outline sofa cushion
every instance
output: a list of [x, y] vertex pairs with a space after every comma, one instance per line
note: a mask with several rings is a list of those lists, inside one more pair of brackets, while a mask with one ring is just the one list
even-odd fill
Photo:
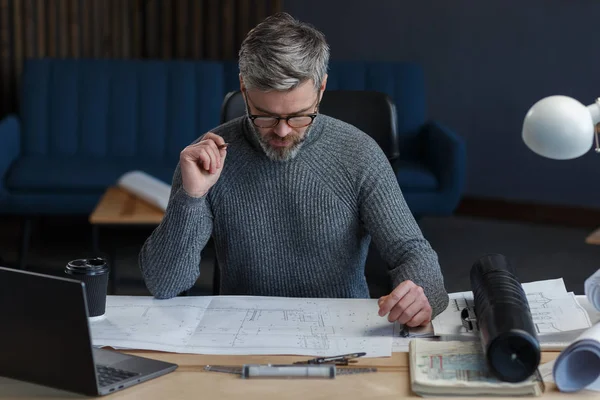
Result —
[[169, 184], [171, 183], [176, 164], [176, 159], [171, 165], [164, 162], [158, 162], [144, 158], [106, 158], [74, 157], [55, 158], [51, 157], [36, 157], [31, 156], [20, 158], [10, 169], [6, 183], [9, 190], [26, 191], [77, 191], [81, 192], [103, 190], [110, 186], [115, 185], [119, 177], [130, 170], [141, 170]]
[[421, 163], [406, 161], [396, 161], [393, 166], [400, 186], [402, 190], [429, 191], [434, 191], [438, 189], [438, 181], [433, 172], [425, 167]]

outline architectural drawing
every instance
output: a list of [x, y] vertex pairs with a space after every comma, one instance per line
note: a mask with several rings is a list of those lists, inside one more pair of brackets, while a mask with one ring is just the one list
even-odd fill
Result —
[[124, 347], [204, 354], [296, 354], [322, 356], [364, 351], [373, 356], [390, 356], [394, 325], [378, 315], [377, 299], [311, 299], [223, 296], [178, 298], [166, 300], [156, 300], [138, 296], [108, 296], [106, 319], [92, 323], [92, 337], [95, 345]]
[[256, 353], [273, 352], [286, 352], [292, 349], [308, 354], [338, 354], [357, 351], [368, 347], [375, 348], [382, 345], [391, 347], [391, 339], [393, 332], [393, 325], [383, 318], [377, 316], [377, 306], [367, 299], [369, 306], [353, 307], [344, 300], [323, 299], [317, 302], [310, 300], [285, 299], [277, 303], [272, 300], [254, 299], [250, 303], [235, 297], [229, 298], [222, 297], [213, 299], [187, 346], [191, 351], [204, 352], [219, 349], [221, 353], [234, 354], [249, 351]]

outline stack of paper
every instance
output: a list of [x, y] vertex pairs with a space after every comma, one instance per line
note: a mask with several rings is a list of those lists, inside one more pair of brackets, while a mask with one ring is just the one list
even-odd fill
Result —
[[523, 382], [517, 383], [511, 383], [499, 381], [489, 371], [480, 345], [473, 341], [467, 342], [457, 341], [435, 342], [413, 339], [410, 343], [409, 358], [411, 387], [414, 392], [422, 396], [499, 396], [540, 396], [544, 390], [543, 382], [539, 375], [534, 375]]

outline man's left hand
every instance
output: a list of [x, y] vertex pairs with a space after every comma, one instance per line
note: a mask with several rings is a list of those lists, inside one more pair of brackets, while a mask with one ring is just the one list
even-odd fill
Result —
[[432, 310], [428, 300], [424, 293], [423, 288], [408, 280], [401, 282], [389, 295], [381, 297], [378, 302], [379, 308], [379, 316], [383, 316], [388, 315], [388, 321], [392, 322], [396, 321], [410, 327], [414, 327], [428, 324], [431, 320]]

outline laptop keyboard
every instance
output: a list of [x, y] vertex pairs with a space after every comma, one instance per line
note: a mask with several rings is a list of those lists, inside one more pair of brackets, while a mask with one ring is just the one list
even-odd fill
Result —
[[125, 380], [134, 376], [139, 375], [139, 373], [132, 372], [110, 367], [101, 365], [96, 365], [96, 369], [99, 382], [99, 385], [102, 387], [106, 386]]

